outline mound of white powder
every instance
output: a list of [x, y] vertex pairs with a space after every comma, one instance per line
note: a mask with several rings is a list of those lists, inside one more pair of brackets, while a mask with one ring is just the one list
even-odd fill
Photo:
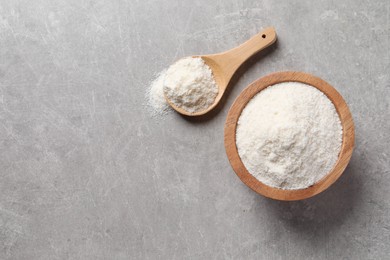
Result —
[[283, 189], [301, 189], [306, 188], [314, 184], [332, 170], [338, 158], [342, 142], [342, 128], [340, 120], [333, 103], [319, 90], [306, 84], [295, 82], [286, 82], [271, 86], [260, 92], [250, 100], [242, 112], [238, 121], [236, 133], [236, 142], [240, 158], [250, 174], [266, 185]]
[[196, 58], [189, 57], [181, 59], [169, 67], [165, 74], [164, 89], [165, 94], [174, 105], [185, 110], [186, 111], [191, 113], [203, 111], [212, 105], [218, 93], [218, 87], [216, 83], [211, 70], [208, 65], [206, 65], [202, 58]]
[[169, 105], [166, 101], [164, 95], [163, 89], [166, 70], [163, 70], [163, 71], [159, 73], [153, 82], [152, 82], [147, 94], [148, 94], [148, 103], [151, 108], [154, 115], [161, 115], [165, 114], [170, 110], [170, 106]]

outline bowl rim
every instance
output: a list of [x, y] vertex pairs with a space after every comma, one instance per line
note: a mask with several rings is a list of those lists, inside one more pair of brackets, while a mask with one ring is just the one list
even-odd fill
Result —
[[[341, 175], [349, 163], [354, 147], [354, 140], [355, 136], [353, 119], [347, 104], [337, 90], [328, 83], [320, 78], [307, 73], [294, 71], [283, 71], [270, 74], [256, 80], [246, 87], [235, 100], [230, 109], [227, 116], [224, 128], [224, 143], [227, 156], [230, 163], [237, 176], [241, 179], [241, 181], [257, 193], [269, 198], [278, 200], [289, 201], [300, 200], [309, 198], [325, 190], [335, 182]], [[299, 82], [304, 83], [316, 88], [326, 95], [331, 100], [335, 107], [340, 119], [342, 127], [342, 144], [338, 158], [332, 170], [316, 183], [304, 189], [288, 190], [281, 189], [269, 186], [263, 183], [250, 174], [242, 162], [237, 150], [236, 141], [236, 135], [237, 123], [242, 111], [250, 100], [258, 93], [268, 87], [282, 82]]]

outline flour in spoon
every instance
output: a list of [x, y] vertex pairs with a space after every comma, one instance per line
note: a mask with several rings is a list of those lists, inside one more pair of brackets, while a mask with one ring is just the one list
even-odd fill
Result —
[[191, 113], [198, 112], [205, 110], [213, 104], [218, 93], [218, 87], [214, 78], [211, 70], [208, 65], [206, 65], [202, 58], [197, 58], [187, 57], [189, 58], [184, 58], [178, 61], [169, 67], [165, 75], [164, 88], [165, 94], [175, 106]]
[[211, 70], [209, 66], [205, 64], [204, 60], [201, 58], [196, 58], [188, 57], [179, 60], [167, 69], [160, 73], [158, 77], [152, 82], [149, 92], [149, 104], [153, 109], [155, 114], [163, 114], [168, 111], [167, 106], [169, 106], [165, 100], [164, 93], [175, 106], [184, 110], [190, 113], [200, 112], [205, 110], [213, 104], [218, 93], [218, 87]]
[[238, 121], [236, 133], [236, 143], [241, 160], [250, 174], [268, 186], [290, 190], [307, 188], [317, 182], [331, 171], [338, 158], [342, 142], [342, 128], [340, 119], [332, 102], [319, 90], [306, 84], [295, 82], [286, 82], [271, 86], [258, 93], [251, 99], [243, 110]]

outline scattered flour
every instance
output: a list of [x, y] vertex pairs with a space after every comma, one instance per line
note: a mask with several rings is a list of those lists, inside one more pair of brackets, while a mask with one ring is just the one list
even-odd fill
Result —
[[203, 111], [213, 104], [218, 92], [218, 87], [213, 76], [210, 68], [205, 63], [202, 58], [196, 58], [188, 57], [179, 60], [167, 69], [164, 82], [164, 92], [171, 102], [176, 106], [183, 109], [188, 112], [193, 113]]
[[148, 103], [149, 105], [152, 109], [153, 114], [157, 115], [161, 115], [165, 114], [171, 109], [169, 105], [166, 101], [164, 96], [163, 87], [165, 76], [166, 70], [163, 70], [163, 71], [159, 73], [153, 82], [152, 82], [148, 92]]
[[307, 188], [317, 182], [331, 170], [337, 161], [342, 141], [342, 127], [339, 117], [333, 104], [321, 91], [311, 86], [296, 82], [285, 82], [268, 87], [259, 93], [250, 100], [242, 112], [238, 121], [236, 133], [236, 143], [241, 160], [250, 173], [260, 181], [269, 186], [290, 190]]

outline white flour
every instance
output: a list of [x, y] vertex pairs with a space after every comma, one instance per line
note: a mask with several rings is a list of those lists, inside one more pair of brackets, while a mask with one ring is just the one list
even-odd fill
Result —
[[215, 81], [211, 70], [201, 58], [186, 57], [178, 61], [169, 67], [166, 73], [164, 84], [164, 91], [169, 100], [178, 107], [183, 109], [191, 113], [202, 111], [206, 109], [213, 104], [218, 92], [218, 87]]
[[340, 120], [333, 103], [319, 90], [306, 84], [295, 82], [285, 82], [268, 87], [259, 93], [249, 101], [239, 118], [236, 134], [236, 143], [241, 160], [249, 172], [260, 181], [269, 186], [285, 189], [302, 189], [310, 186], [317, 182], [331, 170], [337, 161], [342, 141], [342, 128]]
[[153, 114], [158, 115], [162, 115], [167, 113], [170, 109], [170, 107], [166, 101], [164, 95], [163, 89], [163, 85], [165, 77], [166, 70], [163, 70], [163, 71], [159, 73], [156, 79], [152, 82], [149, 90], [147, 94], [148, 94], [148, 102], [150, 106], [153, 110]]

